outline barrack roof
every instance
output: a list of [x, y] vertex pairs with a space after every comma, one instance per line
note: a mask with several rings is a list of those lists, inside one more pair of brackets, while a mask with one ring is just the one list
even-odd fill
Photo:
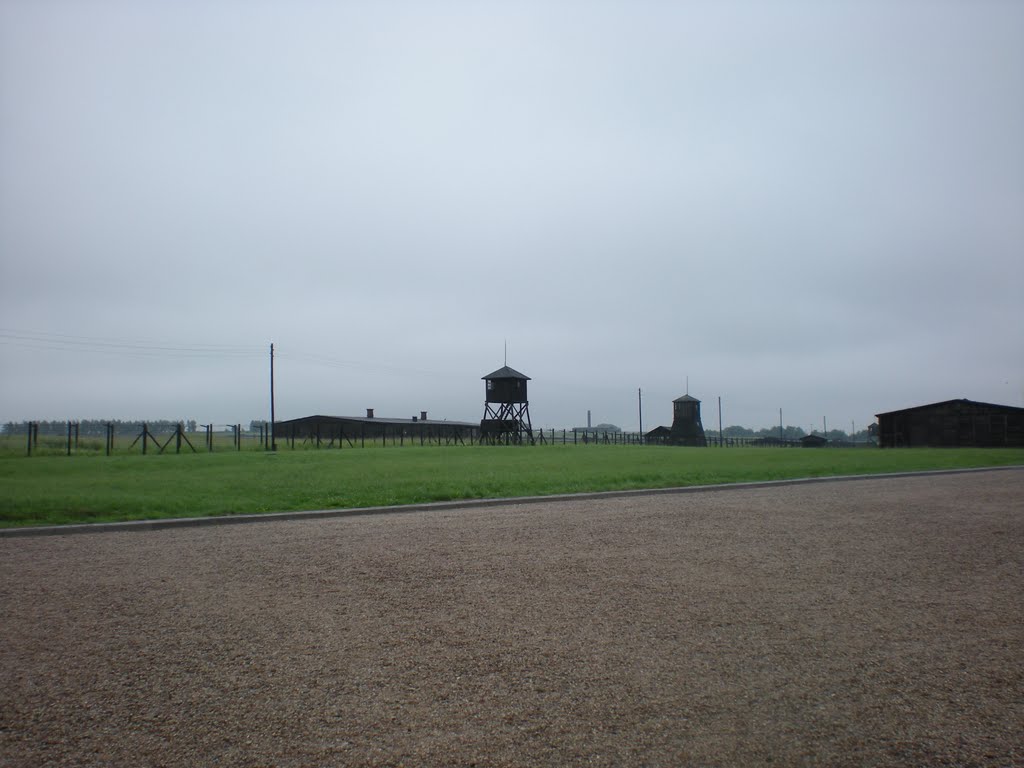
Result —
[[975, 401], [964, 398], [959, 398], [900, 409], [874, 414], [878, 417], [904, 412], [935, 408], [956, 403], [961, 404], [967, 404], [1000, 410], [1015, 411], [1024, 411], [1024, 408], [1013, 406]]
[[429, 426], [442, 425], [468, 427], [479, 427], [479, 422], [468, 422], [443, 419], [428, 419], [424, 420], [417, 417], [402, 418], [386, 417], [313, 415], [292, 419], [275, 421], [275, 425], [281, 425], [304, 422], [319, 422], [323, 424], [346, 422], [371, 424], [398, 425], [420, 424]]

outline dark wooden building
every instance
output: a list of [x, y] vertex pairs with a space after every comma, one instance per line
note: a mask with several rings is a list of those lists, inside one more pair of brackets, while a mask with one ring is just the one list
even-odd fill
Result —
[[388, 418], [376, 417], [372, 409], [367, 409], [366, 417], [316, 415], [274, 422], [276, 439], [286, 441], [294, 447], [296, 440], [326, 447], [349, 445], [353, 446], [366, 440], [381, 440], [397, 443], [407, 440], [424, 443], [433, 442], [449, 444], [472, 442], [479, 436], [479, 424], [467, 422], [427, 419], [427, 412], [422, 411], [418, 417], [402, 418]]
[[483, 377], [485, 383], [485, 409], [483, 418], [480, 423], [481, 442], [508, 444], [534, 443], [529, 407], [527, 388], [529, 377], [505, 365], [501, 368]]
[[878, 438], [880, 447], [1024, 447], [1024, 408], [979, 402], [963, 399], [954, 399], [875, 415], [878, 420]]

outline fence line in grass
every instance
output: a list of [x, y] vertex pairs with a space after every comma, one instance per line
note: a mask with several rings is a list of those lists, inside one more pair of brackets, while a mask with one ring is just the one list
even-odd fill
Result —
[[[103, 421], [103, 453], [108, 456], [117, 452], [118, 426], [122, 427], [121, 439], [132, 438], [124, 452], [140, 451], [144, 455], [154, 452], [179, 454], [184, 450], [199, 454], [198, 443], [208, 454], [215, 451], [272, 450], [270, 424], [259, 424], [254, 431], [243, 430], [241, 424], [222, 425], [207, 424], [195, 425], [202, 431], [187, 432], [183, 421], [168, 429], [169, 422], [160, 422], [161, 429], [151, 429], [148, 422], [124, 424]], [[364, 425], [346, 430], [343, 426], [322, 430], [319, 426], [311, 434], [276, 434], [277, 447], [292, 449], [331, 449], [381, 447], [474, 445], [481, 443], [478, 430], [460, 425], [440, 425], [436, 428], [419, 428], [413, 431], [400, 424], [377, 423], [368, 431]], [[572, 429], [540, 428], [533, 430], [533, 444], [542, 446], [565, 445], [672, 445], [669, 441], [650, 439], [638, 432]], [[94, 421], [89, 435], [82, 435], [81, 422], [68, 420], [57, 433], [54, 422], [47, 423], [48, 431], [44, 434], [43, 451], [49, 455], [62, 454], [70, 456], [83, 450], [83, 440], [99, 438]], [[713, 435], [705, 438], [704, 446], [715, 448], [754, 447], [800, 447], [801, 441], [767, 437], [728, 437]], [[39, 422], [26, 422], [23, 433], [26, 456], [40, 454]], [[857, 447], [871, 445], [866, 443], [833, 443], [837, 447]], [[89, 443], [90, 452], [100, 452], [97, 443]]]

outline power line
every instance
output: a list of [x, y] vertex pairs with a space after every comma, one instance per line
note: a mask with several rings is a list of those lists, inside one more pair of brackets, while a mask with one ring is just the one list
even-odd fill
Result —
[[26, 330], [0, 328], [0, 344], [30, 349], [54, 351], [91, 351], [133, 356], [168, 357], [203, 357], [254, 356], [263, 354], [263, 347], [256, 345], [237, 345], [198, 343], [171, 343], [148, 340], [105, 337], [95, 337]]
[[[0, 328], [0, 345], [40, 351], [63, 352], [94, 352], [129, 357], [168, 358], [191, 358], [222, 359], [226, 357], [241, 358], [263, 356], [267, 352], [263, 345], [192, 343], [109, 337], [96, 337], [18, 329]], [[277, 344], [275, 357], [285, 360], [339, 369], [379, 373], [394, 376], [422, 376], [452, 378], [455, 374], [422, 369], [338, 358], [318, 353], [306, 352], [299, 349], [282, 349]]]

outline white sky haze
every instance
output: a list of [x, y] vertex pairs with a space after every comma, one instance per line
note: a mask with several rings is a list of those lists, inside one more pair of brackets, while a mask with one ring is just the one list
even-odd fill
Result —
[[278, 418], [315, 414], [404, 416], [480, 420], [484, 376], [505, 362], [530, 376], [530, 408], [535, 426], [570, 427], [587, 419], [637, 429], [637, 388], [644, 389], [644, 428], [671, 422], [671, 400], [686, 391], [704, 401], [704, 427], [715, 428], [720, 396], [726, 425], [770, 426], [779, 420], [805, 428], [865, 426], [878, 412], [957, 397], [1024, 406], [1024, 4], [1008, 0], [704, 2], [324, 2], [0, 0], [0, 419], [178, 418], [223, 424], [268, 417], [268, 348], [276, 344]]

